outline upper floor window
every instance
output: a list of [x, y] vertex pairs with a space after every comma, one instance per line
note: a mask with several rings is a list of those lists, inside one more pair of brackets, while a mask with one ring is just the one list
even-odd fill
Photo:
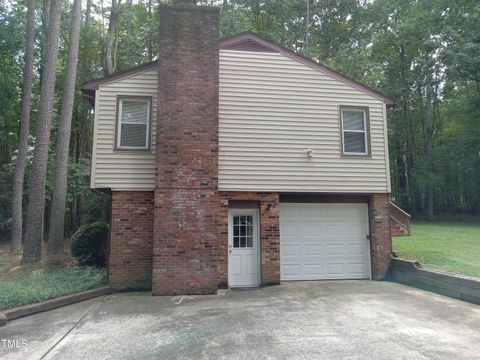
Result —
[[135, 150], [139, 149], [144, 150], [149, 148], [151, 107], [151, 99], [148, 98], [124, 97], [118, 99], [117, 126], [117, 148], [120, 149]]
[[369, 155], [368, 120], [368, 108], [341, 107], [341, 121], [342, 143], [342, 153], [345, 155]]

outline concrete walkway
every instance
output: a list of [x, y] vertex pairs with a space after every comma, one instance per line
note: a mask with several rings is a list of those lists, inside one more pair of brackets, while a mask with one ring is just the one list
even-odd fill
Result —
[[[146, 293], [130, 293], [110, 295], [17, 320], [0, 329], [0, 359], [234, 359], [383, 359], [480, 359], [480, 307], [467, 303], [394, 283], [367, 281], [334, 281], [328, 282], [297, 282], [258, 290], [240, 291], [224, 291], [220, 295], [187, 297], [153, 297]], [[3, 340], [17, 340], [18, 348], [9, 348]], [[22, 340], [26, 342], [27, 347], [22, 347]]]

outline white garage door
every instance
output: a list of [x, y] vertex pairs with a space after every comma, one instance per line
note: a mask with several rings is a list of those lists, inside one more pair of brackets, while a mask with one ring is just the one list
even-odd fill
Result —
[[305, 280], [370, 278], [370, 258], [369, 253], [367, 204], [321, 203], [280, 203], [280, 240], [281, 280]]

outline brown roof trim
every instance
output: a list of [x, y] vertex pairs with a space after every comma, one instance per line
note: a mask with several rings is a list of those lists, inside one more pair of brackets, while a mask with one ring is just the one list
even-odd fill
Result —
[[[310, 59], [293, 51], [283, 47], [263, 38], [252, 32], [244, 32], [237, 35], [220, 40], [220, 49], [243, 51], [250, 51], [271, 52], [280, 53], [292, 59], [300, 62], [324, 73], [342, 82], [381, 100], [390, 108], [394, 107], [395, 101], [390, 97], [334, 70], [327, 66]], [[95, 91], [101, 85], [144, 71], [157, 68], [159, 62], [153, 61], [148, 63], [137, 66], [133, 68], [84, 83], [81, 87], [82, 92], [89, 97], [91, 103], [95, 95]]]

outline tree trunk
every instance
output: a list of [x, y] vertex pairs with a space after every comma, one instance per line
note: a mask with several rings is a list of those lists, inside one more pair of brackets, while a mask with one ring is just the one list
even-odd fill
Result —
[[[76, 139], [76, 152], [75, 161], [78, 163], [84, 156], [87, 151], [88, 126], [90, 107], [83, 107], [81, 112], [76, 117], [78, 122], [75, 139]], [[75, 197], [72, 207], [72, 224], [75, 229], [80, 225], [85, 223], [85, 216], [82, 215], [85, 213], [85, 203], [83, 194], [80, 194]], [[90, 71], [90, 58], [88, 55], [88, 45], [84, 47], [83, 56], [82, 72], [83, 74], [83, 81], [89, 80], [91, 76]], [[90, 9], [92, 5], [92, 0], [87, 0], [87, 6], [84, 25], [86, 35], [90, 34], [90, 25], [91, 13]]]
[[[126, 0], [126, 4], [128, 8], [128, 15], [127, 28], [127, 32], [128, 34], [132, 34], [132, 15], [133, 11], [132, 6], [133, 8], [132, 0]], [[131, 54], [131, 50], [132, 36], [128, 36], [127, 38], [126, 45], [127, 54]], [[117, 47], [115, 49], [115, 54], [117, 51]], [[117, 41], [116, 44], [117, 45]]]
[[64, 231], [65, 209], [67, 187], [69, 148], [73, 108], [75, 93], [75, 84], [78, 60], [78, 52], [80, 33], [82, 0], [74, 0], [73, 4], [69, 48], [62, 100], [62, 104], [60, 116], [60, 121], [57, 135], [56, 156], [56, 163], [50, 221], [47, 250], [49, 258], [63, 257]]
[[427, 81], [426, 100], [425, 123], [426, 150], [427, 170], [426, 188], [427, 208], [427, 217], [429, 221], [434, 221], [434, 197], [432, 177], [433, 169], [433, 163], [432, 165], [433, 157], [433, 106], [432, 102], [433, 96], [433, 91], [430, 77]]
[[401, 81], [403, 94], [401, 100], [403, 116], [403, 121], [404, 119], [406, 129], [405, 142], [406, 144], [404, 166], [406, 183], [405, 181], [405, 191], [407, 200], [409, 205], [410, 211], [415, 211], [416, 206], [415, 201], [416, 201], [415, 194], [412, 188], [414, 184], [415, 150], [415, 140], [414, 127], [410, 110], [408, 95], [410, 85], [406, 74], [409, 72], [410, 64], [407, 60], [405, 45], [403, 42], [400, 46], [399, 50], [400, 64], [401, 62], [400, 71]]
[[[4, 117], [3, 126], [3, 134], [5, 135], [2, 140], [1, 138], [3, 148], [1, 154], [0, 164], [4, 164], [8, 162], [9, 158], [9, 124], [8, 117]], [[6, 74], [5, 71], [3, 75], [4, 79], [3, 86], [4, 90], [3, 93], [6, 93], [6, 82], [7, 82], [6, 78]]]
[[117, 33], [117, 29], [119, 13], [119, 7], [122, 0], [116, 0], [112, 0], [110, 13], [109, 24], [107, 34], [107, 39], [105, 53], [105, 68], [104, 70], [106, 75], [110, 75], [115, 71], [116, 67]]
[[47, 40], [42, 84], [41, 84], [36, 137], [34, 155], [30, 180], [30, 190], [28, 207], [27, 212], [27, 220], [24, 249], [22, 260], [22, 264], [35, 263], [41, 261], [41, 250], [43, 231], [43, 214], [45, 198], [45, 189], [49, 144], [54, 101], [54, 95], [56, 75], [56, 63], [58, 54], [58, 50], [61, 16], [61, 0], [51, 0], [51, 4], [49, 22], [49, 28]]
[[[148, 61], [151, 62], [153, 58], [153, 51], [152, 36], [149, 36], [147, 54], [148, 52]], [[152, 0], [148, 0], [147, 9], [149, 24], [152, 20]], [[225, 7], [226, 0], [224, 0], [224, 5]]]
[[39, 73], [40, 71], [40, 87], [42, 82], [43, 76], [43, 70], [45, 62], [46, 50], [46, 45], [48, 33], [49, 24], [50, 6], [50, 0], [42, 0], [42, 22], [40, 42], [40, 55], [41, 57]]
[[33, 75], [35, 16], [35, 0], [28, 0], [27, 7], [26, 51], [24, 57], [23, 85], [22, 96], [22, 103], [19, 136], [19, 146], [17, 155], [12, 200], [12, 237], [11, 248], [12, 252], [20, 250], [22, 245], [23, 222], [22, 219], [23, 214], [22, 210], [23, 188], [27, 153], [31, 105]]
[[83, 81], [87, 81], [90, 80], [89, 67], [89, 59], [88, 52], [89, 46], [88, 42], [90, 41], [90, 26], [91, 14], [92, 0], [87, 0], [85, 15], [84, 29], [85, 35], [87, 42], [83, 44], [82, 48], [83, 56], [82, 69]]
[[[82, 116], [78, 142], [78, 161], [84, 158], [88, 151], [88, 133], [89, 123], [90, 117], [87, 109]], [[85, 198], [83, 194], [79, 194], [77, 199], [76, 218], [76, 222], [78, 226], [85, 224], [87, 220], [86, 211], [86, 203]]]
[[305, 37], [304, 39], [305, 43], [304, 54], [307, 58], [308, 57], [308, 53], [309, 37], [309, 33], [310, 9], [310, 1], [308, 0], [306, 0], [306, 7], [305, 26]]

